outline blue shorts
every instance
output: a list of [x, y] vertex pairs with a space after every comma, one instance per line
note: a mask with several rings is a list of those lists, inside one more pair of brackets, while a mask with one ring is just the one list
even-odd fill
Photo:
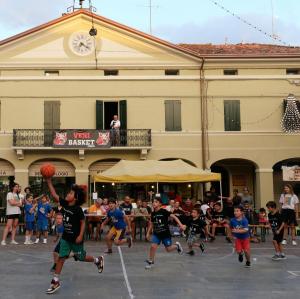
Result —
[[160, 245], [161, 243], [166, 247], [168, 247], [172, 245], [172, 241], [171, 237], [163, 238], [160, 237], [154, 234], [153, 233], [151, 242], [155, 244]]
[[48, 231], [48, 221], [38, 221], [37, 224], [37, 230], [40, 231]]
[[34, 221], [30, 221], [25, 223], [25, 227], [27, 231], [33, 231], [35, 228], [35, 222]]

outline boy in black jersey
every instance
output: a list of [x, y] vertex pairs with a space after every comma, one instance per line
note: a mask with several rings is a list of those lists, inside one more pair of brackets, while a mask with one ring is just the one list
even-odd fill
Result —
[[268, 217], [269, 223], [270, 226], [273, 232], [273, 243], [275, 250], [275, 254], [272, 258], [272, 260], [278, 261], [279, 260], [286, 259], [286, 257], [284, 253], [283, 252], [283, 248], [282, 244], [284, 232], [284, 227], [285, 223], [284, 223], [281, 215], [278, 210], [274, 201], [269, 201], [266, 205], [269, 211]]
[[186, 253], [192, 256], [194, 253], [193, 247], [197, 246], [198, 247], [200, 248], [203, 253], [204, 251], [204, 244], [201, 239], [201, 236], [203, 236], [205, 232], [205, 236], [209, 235], [206, 222], [201, 219], [200, 216], [200, 212], [199, 210], [194, 208], [191, 213], [191, 218], [188, 225], [189, 227], [189, 233], [187, 239], [187, 244], [189, 249], [190, 250]]
[[152, 230], [154, 235], [152, 235], [150, 252], [148, 261], [146, 259], [146, 269], [152, 268], [156, 251], [161, 242], [163, 244], [167, 252], [170, 252], [176, 250], [180, 254], [184, 253], [181, 245], [178, 241], [174, 244], [176, 245], [172, 245], [171, 235], [169, 227], [169, 218], [174, 219], [179, 226], [183, 232], [187, 227], [181, 223], [177, 217], [161, 207], [162, 203], [161, 198], [156, 197], [153, 202], [153, 211], [151, 214], [151, 221], [147, 233], [147, 238], [150, 242], [150, 234]]

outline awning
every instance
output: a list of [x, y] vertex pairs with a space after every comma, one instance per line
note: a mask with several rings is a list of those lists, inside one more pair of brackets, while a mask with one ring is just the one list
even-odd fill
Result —
[[190, 165], [182, 160], [162, 161], [149, 160], [143, 161], [135, 161], [121, 160], [114, 166], [100, 174], [94, 176], [94, 182], [121, 183], [149, 183], [154, 182], [177, 183], [200, 182], [221, 181], [221, 173], [213, 173], [207, 170], [203, 170]]

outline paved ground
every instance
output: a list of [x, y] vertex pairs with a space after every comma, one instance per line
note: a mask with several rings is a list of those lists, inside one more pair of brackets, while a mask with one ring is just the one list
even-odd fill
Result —
[[[230, 244], [225, 243], [224, 237], [220, 236], [213, 244], [207, 244], [206, 254], [197, 253], [194, 257], [186, 256], [180, 256], [176, 253], [166, 254], [161, 246], [158, 252], [155, 268], [148, 270], [144, 270], [144, 261], [147, 255], [149, 244], [142, 242], [137, 242], [131, 250], [126, 247], [121, 248], [125, 269], [122, 268], [121, 257], [117, 248], [114, 248], [114, 255], [105, 257], [105, 270], [103, 274], [98, 274], [95, 266], [91, 264], [68, 261], [65, 265], [61, 278], [62, 287], [56, 294], [50, 295], [56, 298], [81, 298], [130, 299], [134, 298], [143, 299], [178, 299], [184, 298], [188, 299], [249, 298], [299, 298], [300, 290], [300, 247], [286, 246], [286, 252], [289, 258], [285, 261], [274, 262], [270, 258], [273, 254], [271, 242], [252, 245], [252, 259], [253, 267], [249, 269], [244, 268], [238, 261]], [[9, 245], [5, 247], [0, 246], [0, 299], [6, 299], [23, 298], [21, 299], [49, 298], [45, 291], [49, 284], [51, 277], [49, 270], [52, 263], [51, 256], [51, 251], [53, 247], [52, 239], [50, 236], [49, 244], [28, 246], [22, 245]], [[104, 242], [89, 242], [85, 243], [87, 251], [95, 256], [105, 251]], [[23, 237], [17, 239], [22, 242]]]

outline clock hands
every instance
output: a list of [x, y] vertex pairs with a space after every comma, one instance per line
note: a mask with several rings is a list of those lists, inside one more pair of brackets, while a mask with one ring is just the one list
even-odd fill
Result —
[[90, 47], [89, 47], [82, 42], [80, 42], [79, 45], [80, 49], [83, 45], [86, 49], [90, 49]]

